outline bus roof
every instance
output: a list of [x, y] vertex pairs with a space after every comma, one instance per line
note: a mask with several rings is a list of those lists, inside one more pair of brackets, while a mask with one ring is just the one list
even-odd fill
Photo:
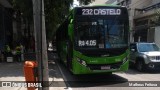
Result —
[[100, 6], [104, 7], [103, 6], [116, 7], [126, 7], [124, 6], [118, 5], [106, 4], [102, 4], [100, 5], [92, 5], [88, 6], [90, 5], [80, 6], [81, 7], [100, 7], [98, 6], [102, 7]]
[[118, 7], [122, 7], [120, 5], [116, 5], [108, 4], [102, 4], [100, 5], [91, 5], [94, 6], [107, 6]]

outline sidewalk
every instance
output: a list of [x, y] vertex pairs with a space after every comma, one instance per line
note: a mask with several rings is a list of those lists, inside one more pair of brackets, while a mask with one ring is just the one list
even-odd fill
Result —
[[[4, 62], [0, 62], [0, 86], [2, 86], [2, 82], [10, 81], [14, 82], [12, 81], [24, 81], [25, 83], [25, 80], [23, 72], [24, 62], [14, 62], [10, 63]], [[49, 73], [50, 89], [48, 90], [63, 90], [67, 87], [66, 86], [61, 74], [60, 73], [58, 68], [53, 59], [55, 59], [55, 55], [54, 57], [53, 53], [49, 53], [48, 58], [49, 56]], [[0, 87], [0, 90], [28, 90], [24, 87]]]
[[[11, 81], [25, 81], [25, 79], [23, 73], [23, 63], [22, 62], [20, 63], [18, 62], [8, 63], [2, 62], [4, 63], [0, 63], [0, 82], [2, 85], [2, 82]], [[28, 90], [26, 88], [22, 87], [10, 87], [12, 88], [6, 87], [0, 87], [0, 90]]]

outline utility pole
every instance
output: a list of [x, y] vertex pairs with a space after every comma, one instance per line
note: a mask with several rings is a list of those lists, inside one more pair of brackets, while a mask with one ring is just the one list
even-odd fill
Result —
[[[41, 26], [40, 21], [41, 23], [40, 19], [41, 21], [40, 16], [41, 16], [40, 13], [41, 9], [40, 11], [40, 1], [42, 0], [32, 0], [33, 6], [33, 13], [34, 23], [34, 27], [35, 41], [35, 46], [36, 56], [36, 60], [38, 64], [38, 81], [41, 82], [42, 82], [42, 74], [41, 69], [42, 71], [42, 67], [41, 64], [42, 66], [41, 59], [42, 61], [41, 54], [41, 49], [42, 47], [40, 43], [41, 43], [41, 39], [40, 41], [41, 37], [40, 34], [41, 36], [40, 32], [41, 34], [41, 29], [40, 24]], [[38, 90], [42, 90], [42, 88], [38, 88]]]
[[43, 66], [42, 70], [43, 68], [43, 81], [46, 82], [42, 84], [46, 87], [42, 90], [49, 90], [49, 81], [48, 83], [49, 79], [49, 74], [48, 70], [49, 72], [48, 67], [48, 58], [47, 49], [46, 34], [45, 20], [44, 5], [44, 0], [42, 0], [42, 5], [41, 3], [42, 7], [41, 11], [42, 9], [42, 15], [41, 13], [42, 17], [42, 59], [43, 63], [42, 61]]
[[49, 78], [48, 71], [48, 59], [47, 54], [46, 39], [45, 21], [44, 12], [44, 1], [42, 0], [32, 0], [33, 4], [33, 9], [34, 25], [35, 40], [36, 54], [36, 58], [38, 65], [38, 81], [42, 83], [42, 87], [39, 87], [38, 90], [49, 90], [49, 86], [48, 88], [49, 84], [48, 79]]

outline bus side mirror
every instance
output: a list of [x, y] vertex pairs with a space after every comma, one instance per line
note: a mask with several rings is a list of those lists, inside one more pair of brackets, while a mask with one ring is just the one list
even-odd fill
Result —
[[68, 27], [68, 35], [69, 35], [72, 40], [73, 38], [73, 30], [74, 32], [73, 27], [73, 19], [70, 19]]
[[73, 24], [73, 19], [70, 19], [70, 24]]

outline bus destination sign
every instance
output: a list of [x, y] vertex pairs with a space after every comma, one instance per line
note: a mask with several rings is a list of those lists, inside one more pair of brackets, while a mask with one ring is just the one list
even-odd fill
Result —
[[81, 15], [121, 15], [121, 9], [81, 9], [82, 11], [81, 10]]

